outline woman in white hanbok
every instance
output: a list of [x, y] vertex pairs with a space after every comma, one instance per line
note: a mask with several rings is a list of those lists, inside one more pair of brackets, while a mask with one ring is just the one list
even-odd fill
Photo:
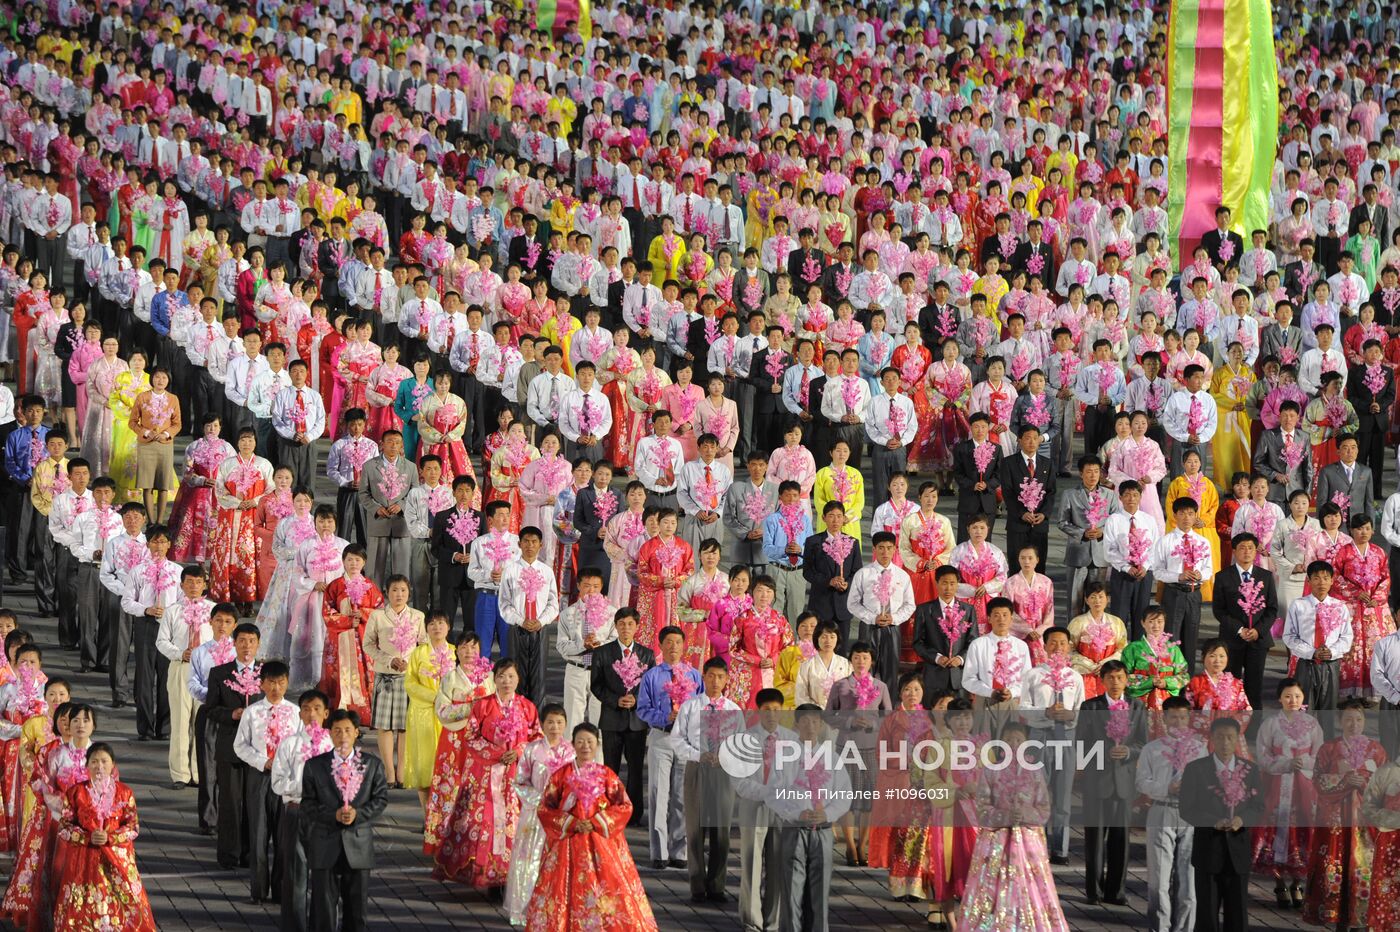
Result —
[[274, 658], [286, 660], [290, 657], [290, 617], [296, 594], [294, 583], [298, 575], [297, 556], [300, 546], [315, 537], [315, 526], [310, 511], [315, 502], [311, 495], [301, 492], [293, 496], [293, 513], [281, 519], [273, 533], [272, 550], [277, 562], [256, 619], [261, 635], [259, 655], [263, 659]]
[[322, 615], [324, 592], [329, 583], [343, 575], [343, 551], [349, 542], [337, 536], [334, 506], [322, 505], [317, 508], [314, 518], [314, 535], [296, 548], [294, 581], [292, 585], [288, 657], [291, 670], [290, 680], [293, 694], [315, 686], [322, 680], [322, 664], [326, 633]]
[[545, 834], [537, 816], [540, 799], [553, 774], [575, 760], [574, 747], [565, 734], [568, 724], [563, 714], [556, 709], [545, 714], [541, 722], [542, 736], [529, 743], [521, 753], [513, 781], [513, 789], [522, 802], [512, 846], [503, 904], [513, 926], [524, 926], [526, 912], [539, 875], [545, 840]]

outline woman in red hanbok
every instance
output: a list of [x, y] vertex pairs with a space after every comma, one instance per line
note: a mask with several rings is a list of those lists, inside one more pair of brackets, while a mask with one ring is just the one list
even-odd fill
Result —
[[1386, 554], [1371, 542], [1373, 528], [1369, 514], [1352, 519], [1352, 541], [1338, 548], [1334, 561], [1336, 597], [1346, 602], [1351, 613], [1353, 636], [1352, 647], [1340, 662], [1340, 689], [1342, 695], [1370, 695], [1372, 691], [1371, 663], [1375, 642], [1397, 630], [1388, 602], [1392, 583]]
[[614, 345], [598, 362], [598, 377], [610, 406], [613, 426], [604, 439], [604, 458], [613, 464], [615, 469], [630, 470], [633, 444], [632, 425], [632, 411], [629, 405], [629, 375], [641, 369], [642, 359], [636, 351], [627, 346], [631, 330], [620, 326], [614, 333]]
[[[322, 384], [321, 348], [325, 341], [331, 339], [334, 331], [327, 317], [327, 311], [323, 304], [312, 308], [312, 319], [300, 327], [295, 337], [297, 357], [306, 362], [310, 369], [310, 384], [316, 391], [321, 392]], [[331, 427], [328, 421], [327, 428]]]
[[1313, 779], [1317, 757], [1324, 742], [1323, 730], [1310, 713], [1303, 711], [1304, 695], [1296, 681], [1289, 679], [1280, 683], [1279, 700], [1284, 712], [1268, 718], [1259, 730], [1255, 743], [1257, 762], [1263, 772], [1266, 822], [1253, 828], [1253, 867], [1256, 872], [1276, 878], [1275, 893], [1281, 897], [1286, 883], [1291, 881], [1291, 897], [1300, 904], [1302, 897], [1299, 887], [1307, 874], [1307, 862], [1316, 795]]
[[370, 340], [373, 325], [367, 322], [362, 324], [351, 324], [346, 326], [346, 333], [349, 340], [341, 352], [337, 368], [338, 374], [345, 384], [345, 390], [342, 409], [359, 408], [368, 412], [369, 402], [366, 393], [371, 377], [381, 364], [380, 348]]
[[129, 787], [118, 780], [110, 747], [100, 743], [87, 750], [87, 780], [71, 786], [65, 794], [57, 835], [58, 847], [54, 861], [54, 932], [89, 932], [100, 928], [120, 932], [154, 932], [157, 928], [136, 865], [134, 845], [139, 829], [135, 797]]
[[412, 376], [410, 370], [398, 363], [400, 352], [398, 345], [390, 343], [380, 348], [382, 363], [371, 372], [365, 388], [365, 399], [368, 406], [369, 422], [366, 434], [377, 443], [381, 443], [384, 432], [388, 430], [402, 430], [403, 425], [393, 406], [399, 384]]
[[1361, 824], [1374, 827], [1375, 849], [1371, 869], [1371, 884], [1369, 892], [1369, 928], [1377, 932], [1400, 929], [1400, 763], [1392, 761], [1383, 767], [1372, 777], [1363, 797], [1361, 809]]
[[507, 428], [505, 441], [487, 459], [489, 469], [490, 485], [486, 501], [506, 501], [511, 507], [509, 531], [518, 535], [523, 520], [525, 505], [519, 486], [520, 480], [528, 464], [540, 456], [539, 450], [526, 440], [523, 422], [514, 422]]
[[0, 743], [3, 753], [3, 811], [0, 816], [3, 832], [0, 836], [0, 850], [11, 852], [20, 851], [22, 831], [29, 815], [26, 811], [26, 789], [29, 785], [35, 763], [26, 746], [32, 727], [29, 723], [36, 719], [46, 727], [49, 709], [45, 699], [46, 676], [41, 672], [38, 653], [27, 653], [18, 664], [18, 672], [12, 681], [5, 684], [3, 716], [6, 723], [18, 729], [16, 736]]
[[373, 669], [364, 652], [363, 645], [365, 626], [371, 613], [384, 604], [383, 594], [373, 582], [362, 574], [366, 560], [364, 548], [352, 543], [343, 553], [344, 575], [334, 580], [327, 586], [322, 607], [322, 619], [326, 630], [319, 689], [327, 695], [332, 709], [345, 708], [355, 711], [362, 721], [370, 721], [370, 699], [373, 693]]
[[919, 510], [905, 518], [897, 530], [901, 564], [910, 575], [916, 603], [922, 604], [936, 598], [935, 574], [938, 568], [947, 563], [956, 543], [954, 532], [948, 519], [936, 512], [939, 492], [934, 482], [923, 482], [919, 491]]
[[662, 628], [678, 622], [678, 589], [694, 570], [693, 554], [689, 544], [675, 536], [678, 520], [673, 513], [660, 518], [658, 535], [642, 544], [638, 553], [637, 564], [638, 588], [636, 602], [639, 617], [638, 642], [654, 650], [658, 648], [657, 635]]
[[[942, 919], [962, 897], [972, 865], [972, 856], [978, 836], [978, 820], [976, 810], [976, 778], [981, 768], [956, 768], [945, 763], [943, 767], [918, 771], [925, 789], [934, 790], [928, 844], [922, 863], [923, 873], [922, 884], [930, 903], [930, 918]], [[983, 734], [973, 735], [974, 717], [969, 700], [957, 698], [942, 706], [942, 727], [936, 711], [933, 717], [937, 738], [943, 742], [954, 741], [973, 742], [976, 747], [988, 738]]]
[[28, 277], [29, 289], [21, 291], [15, 299], [12, 314], [16, 335], [16, 370], [17, 394], [22, 395], [31, 390], [34, 382], [37, 361], [29, 351], [29, 337], [32, 330], [37, 326], [40, 316], [50, 308], [46, 276], [41, 272], [31, 272], [33, 267], [31, 260], [23, 259], [17, 265], [17, 275], [23, 280]]
[[259, 601], [266, 597], [271, 579], [277, 567], [277, 560], [273, 551], [273, 540], [275, 532], [281, 520], [293, 513], [293, 491], [294, 475], [289, 467], [281, 466], [274, 470], [272, 481], [272, 490], [262, 496], [257, 507], [254, 528], [256, 543], [256, 582]]
[[[957, 443], [969, 436], [968, 415], [973, 385], [970, 369], [959, 360], [959, 347], [956, 339], [948, 339], [942, 344], [940, 360], [932, 363], [926, 370], [927, 397], [931, 421], [925, 449], [919, 462], [940, 477], [942, 489], [950, 489], [953, 466], [953, 452]], [[1010, 405], [1006, 405], [1006, 412], [1009, 417]]]
[[698, 568], [682, 585], [678, 591], [677, 625], [685, 635], [686, 647], [683, 660], [697, 670], [702, 669], [704, 662], [713, 654], [707, 620], [716, 604], [729, 592], [730, 576], [719, 569], [721, 549], [718, 541], [708, 540], [701, 543]]
[[[928, 816], [932, 806], [908, 807], [906, 801], [912, 780], [918, 780], [920, 772], [914, 769], [892, 767], [881, 769], [876, 778], [877, 801], [873, 805], [868, 858], [870, 867], [887, 870], [889, 890], [894, 898], [926, 899], [924, 863], [932, 834]], [[929, 715], [923, 709], [924, 693], [920, 673], [910, 671], [899, 678], [900, 704], [894, 714], [885, 717], [880, 727], [878, 742], [883, 747], [911, 746], [936, 738]], [[945, 696], [938, 701], [944, 709], [951, 697]]]
[[900, 373], [900, 391], [914, 402], [918, 427], [915, 440], [908, 452], [908, 469], [916, 473], [923, 467], [931, 468], [933, 463], [931, 446], [936, 423], [935, 412], [924, 380], [932, 359], [932, 353], [922, 343], [918, 324], [911, 321], [905, 328], [906, 343], [896, 347], [890, 362]]
[[601, 738], [596, 727], [585, 723], [574, 732], [575, 761], [552, 774], [541, 798], [537, 814], [547, 840], [535, 887], [525, 916], [528, 932], [573, 932], [580, 929], [596, 929], [600, 932], [653, 932], [658, 928], [630, 852], [624, 830], [635, 808], [616, 774], [597, 760]]
[[[650, 343], [640, 351], [640, 367], [624, 377], [628, 409], [628, 434], [629, 440], [625, 459], [630, 465], [635, 455], [636, 446], [640, 439], [652, 434], [651, 418], [654, 411], [665, 406], [662, 402], [664, 389], [671, 385], [670, 377], [665, 371], [655, 366], [656, 348]], [[619, 423], [615, 413], [614, 426]]]
[[441, 459], [443, 467], [442, 481], [449, 486], [457, 476], [464, 475], [476, 478], [462, 438], [468, 426], [469, 413], [463, 400], [450, 392], [452, 376], [449, 372], [441, 372], [434, 379], [435, 392], [425, 399], [420, 410], [421, 418], [419, 429], [421, 434], [420, 455], [433, 454]]
[[257, 547], [254, 510], [260, 498], [271, 488], [273, 471], [270, 461], [255, 455], [256, 438], [250, 429], [240, 433], [237, 446], [238, 453], [220, 463], [214, 482], [214, 495], [219, 509], [211, 541], [210, 594], [215, 601], [231, 601], [246, 607], [258, 599], [256, 579], [256, 561]]
[[1314, 781], [1317, 792], [1317, 806], [1308, 871], [1307, 892], [1302, 914], [1305, 923], [1332, 928], [1367, 928], [1368, 901], [1373, 873], [1374, 846], [1368, 820], [1363, 819], [1360, 805], [1370, 780], [1388, 760], [1384, 747], [1364, 734], [1366, 701], [1352, 698], [1339, 705], [1340, 737], [1324, 744], [1318, 755]]
[[967, 527], [969, 540], [957, 545], [950, 555], [947, 562], [958, 569], [960, 578], [956, 598], [974, 605], [977, 615], [979, 633], [985, 633], [989, 630], [986, 607], [990, 599], [1001, 594], [1007, 580], [1008, 566], [1005, 555], [1000, 549], [986, 540], [989, 528], [985, 521], [971, 521]]
[[171, 513], [170, 525], [174, 541], [167, 557], [177, 563], [207, 563], [211, 552], [210, 544], [216, 521], [215, 481], [220, 465], [237, 454], [235, 449], [220, 437], [221, 419], [217, 413], [208, 413], [203, 418], [201, 438], [186, 446], [184, 469]]
[[736, 619], [730, 634], [729, 683], [725, 694], [743, 709], [755, 708], [755, 697], [761, 689], [773, 687], [776, 664], [781, 651], [794, 643], [791, 627], [784, 616], [771, 607], [776, 593], [769, 581], [761, 579], [752, 588], [753, 605]]
[[474, 631], [468, 631], [456, 647], [455, 665], [449, 656], [442, 658], [451, 668], [437, 671], [439, 684], [433, 708], [442, 727], [437, 744], [433, 774], [427, 795], [423, 852], [429, 856], [435, 856], [443, 838], [454, 823], [454, 814], [461, 787], [461, 777], [468, 749], [466, 728], [476, 702], [495, 691], [491, 662], [480, 657], [480, 640]]
[[321, 394], [326, 415], [326, 439], [335, 440], [340, 433], [344, 384], [338, 373], [339, 358], [347, 340], [343, 332], [350, 318], [341, 318], [339, 330], [334, 325], [321, 338], [317, 352], [317, 361], [312, 368], [319, 376], [318, 390]]
[[62, 812], [65, 795], [72, 786], [87, 781], [86, 756], [95, 724], [90, 710], [84, 709], [68, 719], [69, 739], [58, 744], [40, 761], [36, 761], [31, 786], [38, 800], [33, 815], [25, 825], [15, 865], [0, 910], [18, 928], [43, 928], [54, 911], [54, 858], [57, 841], [58, 820]]
[[452, 816], [438, 843], [433, 874], [438, 879], [454, 880], [478, 889], [500, 888], [506, 883], [512, 843], [521, 806], [520, 798], [511, 790], [520, 751], [541, 734], [536, 708], [530, 700], [515, 693], [520, 678], [516, 662], [505, 658], [497, 663], [494, 670], [495, 693], [475, 702], [464, 730], [466, 748], [462, 769], [456, 777], [460, 786]]

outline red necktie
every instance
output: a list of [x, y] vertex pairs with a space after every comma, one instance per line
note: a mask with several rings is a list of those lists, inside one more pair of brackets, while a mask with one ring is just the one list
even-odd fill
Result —
[[1027, 463], [1029, 476], [1033, 479], [1036, 471], [1034, 458], [1028, 458]]

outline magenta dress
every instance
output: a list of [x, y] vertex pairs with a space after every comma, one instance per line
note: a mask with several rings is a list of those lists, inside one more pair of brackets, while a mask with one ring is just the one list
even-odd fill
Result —
[[[413, 375], [409, 369], [397, 364], [391, 365], [384, 363], [375, 368], [369, 378], [366, 390], [369, 419], [366, 434], [377, 443], [382, 443], [383, 434], [389, 430], [403, 431], [403, 422], [395, 411], [393, 404], [399, 384]], [[376, 403], [380, 398], [385, 399], [382, 404]]]
[[[81, 427], [85, 422], [88, 407], [87, 380], [88, 371], [94, 362], [103, 356], [100, 344], [85, 340], [71, 353], [68, 364], [68, 372], [76, 390], [76, 423]], [[75, 444], [77, 438], [69, 438]]]
[[753, 606], [752, 599], [748, 594], [737, 597], [726, 594], [712, 608], [706, 621], [713, 655], [723, 658], [726, 663], [732, 665], [731, 652], [731, 641], [736, 620]]

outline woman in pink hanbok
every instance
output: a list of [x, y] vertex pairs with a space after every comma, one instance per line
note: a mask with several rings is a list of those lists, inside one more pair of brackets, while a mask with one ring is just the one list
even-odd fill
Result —
[[695, 419], [698, 426], [697, 433], [712, 433], [719, 439], [719, 451], [717, 459], [729, 469], [732, 477], [734, 469], [734, 450], [738, 441], [740, 429], [738, 408], [735, 401], [724, 396], [724, 378], [719, 375], [711, 375], [708, 386], [709, 392], [697, 405]]
[[686, 647], [683, 660], [695, 669], [700, 670], [713, 653], [707, 621], [713, 608], [729, 591], [730, 576], [719, 569], [720, 549], [718, 541], [704, 541], [701, 546], [698, 569], [681, 585], [678, 594], [678, 625], [685, 634]]
[[[71, 323], [72, 332], [62, 338], [68, 341], [76, 340], [67, 362], [67, 373], [74, 390], [74, 410], [70, 415], [70, 443], [74, 445], [81, 444], [83, 435], [79, 431], [85, 427], [89, 407], [87, 384], [89, 370], [103, 354], [101, 346], [101, 325], [94, 321], [90, 324]], [[86, 315], [86, 307], [80, 303], [74, 307], [75, 313], [81, 309], [80, 317]]]
[[535, 526], [541, 531], [543, 538], [539, 559], [548, 565], [553, 562], [557, 541], [553, 521], [556, 499], [572, 482], [572, 475], [569, 461], [560, 454], [560, 437], [551, 431], [541, 437], [539, 443], [539, 456], [529, 461], [521, 471], [518, 485], [525, 507], [522, 526]]
[[610, 517], [605, 527], [604, 540], [604, 550], [610, 562], [611, 571], [607, 591], [609, 602], [616, 608], [628, 607], [632, 602], [633, 586], [627, 571], [629, 549], [646, 532], [643, 517], [646, 498], [645, 489], [638, 483], [634, 483], [626, 492], [626, 509]]
[[488, 457], [486, 466], [490, 481], [487, 501], [506, 501], [511, 507], [509, 532], [517, 534], [524, 525], [525, 511], [525, 501], [520, 490], [520, 479], [528, 464], [540, 455], [540, 451], [526, 440], [523, 422], [513, 422], [507, 427], [505, 439]]
[[1012, 635], [1024, 639], [1031, 652], [1033, 664], [1045, 663], [1046, 653], [1043, 644], [1044, 634], [1054, 625], [1055, 607], [1054, 588], [1050, 577], [1037, 572], [1038, 554], [1034, 549], [1024, 549], [1016, 555], [1020, 571], [1007, 579], [1001, 594], [1012, 601], [1014, 608]]
[[991, 598], [1001, 594], [1007, 581], [1008, 566], [1004, 552], [986, 540], [989, 529], [986, 521], [973, 521], [967, 525], [969, 540], [957, 545], [949, 556], [948, 563], [959, 570], [960, 579], [957, 590], [957, 598], [973, 605], [977, 613], [978, 633], [986, 633], [989, 629], [987, 618], [987, 604]]
[[458, 475], [476, 476], [462, 438], [468, 426], [468, 411], [462, 398], [450, 393], [452, 376], [449, 372], [438, 373], [434, 381], [435, 391], [425, 399], [420, 410], [421, 420], [419, 428], [421, 434], [420, 455], [435, 454], [441, 459], [443, 467], [443, 483], [450, 484]]
[[[959, 346], [956, 340], [948, 339], [942, 344], [940, 360], [932, 363], [927, 370], [926, 379], [932, 422], [927, 446], [919, 462], [941, 477], [942, 489], [950, 488], [955, 445], [969, 435], [968, 415], [970, 403], [974, 390], [970, 369], [958, 359]], [[1004, 409], [1007, 419], [1014, 401], [1014, 389], [1007, 383], [1005, 396], [1010, 399]]]
[[986, 381], [980, 382], [972, 389], [968, 402], [968, 414], [980, 412], [988, 414], [991, 422], [989, 439], [999, 444], [1004, 455], [1011, 455], [1016, 447], [1016, 439], [1009, 430], [1010, 418], [1017, 395], [1014, 385], [1004, 379], [1005, 365], [997, 359], [987, 364]]
[[1369, 515], [1353, 518], [1351, 531], [1352, 541], [1338, 550], [1334, 560], [1335, 580], [1335, 596], [1347, 603], [1351, 613], [1353, 636], [1352, 647], [1340, 662], [1340, 689], [1343, 696], [1372, 694], [1371, 662], [1376, 642], [1397, 629], [1388, 603], [1392, 584], [1387, 558], [1380, 547], [1371, 544], [1373, 529]]
[[385, 430], [402, 430], [403, 425], [393, 406], [399, 384], [412, 375], [411, 371], [398, 363], [400, 352], [397, 345], [390, 343], [381, 348], [380, 353], [382, 361], [372, 372], [365, 387], [365, 397], [368, 407], [369, 418], [367, 435], [377, 443], [381, 443]]
[[697, 458], [697, 434], [695, 420], [697, 408], [703, 397], [702, 389], [691, 381], [693, 369], [689, 362], [681, 361], [676, 370], [677, 382], [662, 389], [660, 408], [670, 411], [672, 415], [672, 434], [681, 444], [685, 462]]
[[1136, 480], [1142, 487], [1141, 510], [1154, 517], [1160, 525], [1164, 525], [1164, 516], [1158, 492], [1158, 483], [1167, 475], [1167, 466], [1161, 449], [1157, 442], [1146, 436], [1149, 419], [1145, 413], [1136, 412], [1130, 422], [1130, 436], [1119, 443], [1110, 456], [1108, 482], [1114, 487], [1128, 479]]
[[791, 627], [784, 616], [772, 608], [774, 590], [770, 581], [762, 580], [753, 588], [753, 605], [736, 618], [730, 633], [729, 666], [731, 672], [727, 693], [728, 697], [742, 708], [755, 708], [755, 698], [760, 689], [773, 687], [777, 661], [782, 650], [794, 643]]
[[327, 437], [334, 440], [339, 435], [341, 420], [348, 407], [346, 402], [349, 392], [349, 385], [345, 372], [340, 363], [341, 357], [353, 339], [356, 328], [354, 318], [345, 317], [340, 320], [341, 339], [333, 344], [327, 353], [323, 343], [322, 358], [324, 363], [322, 375], [322, 392], [324, 405], [326, 396], [325, 379], [330, 378], [329, 402], [326, 406], [327, 412]]
[[678, 619], [678, 588], [694, 571], [694, 559], [690, 544], [676, 536], [677, 517], [672, 513], [659, 519], [657, 536], [643, 543], [638, 551], [637, 564], [638, 585], [636, 602], [639, 618], [637, 642], [656, 650], [658, 632]]
[[732, 568], [728, 578], [728, 591], [714, 603], [705, 622], [712, 655], [724, 659], [728, 665], [732, 663], [731, 652], [737, 619], [753, 607], [753, 597], [749, 594], [751, 575], [748, 568], [740, 565]]
[[118, 357], [119, 341], [114, 335], [102, 340], [102, 356], [93, 362], [87, 371], [86, 386], [88, 401], [87, 415], [83, 423], [83, 456], [88, 459], [95, 475], [107, 475], [112, 452], [113, 413], [108, 402], [117, 376], [128, 369], [127, 363]]
[[[957, 927], [971, 929], [1013, 929], [1019, 932], [1068, 932], [1069, 928], [1060, 905], [1050, 865], [1043, 826], [1049, 817], [1050, 799], [1043, 771], [1022, 766], [1019, 761], [999, 770], [983, 770], [976, 784], [977, 822], [983, 826], [976, 839]], [[1008, 746], [1013, 757], [1029, 734], [1023, 722], [1011, 721], [999, 736]]]
[[801, 488], [801, 497], [804, 501], [810, 499], [817, 472], [813, 455], [802, 443], [803, 429], [800, 423], [794, 423], [784, 431], [784, 445], [773, 451], [770, 457], [768, 478], [777, 485], [786, 480], [798, 482]]
[[629, 464], [634, 460], [636, 446], [640, 439], [652, 435], [651, 418], [654, 411], [663, 407], [663, 391], [672, 384], [669, 375], [663, 370], [655, 366], [655, 346], [649, 342], [639, 353], [640, 366], [625, 375], [627, 405], [630, 411], [630, 422], [628, 426], [629, 441], [626, 460]]
[[178, 563], [206, 563], [212, 555], [209, 541], [214, 529], [217, 513], [214, 490], [215, 480], [220, 464], [237, 453], [227, 441], [220, 438], [221, 421], [218, 413], [208, 413], [202, 418], [200, 438], [188, 444], [185, 450], [185, 464], [171, 513], [170, 525], [172, 542], [167, 558]]

